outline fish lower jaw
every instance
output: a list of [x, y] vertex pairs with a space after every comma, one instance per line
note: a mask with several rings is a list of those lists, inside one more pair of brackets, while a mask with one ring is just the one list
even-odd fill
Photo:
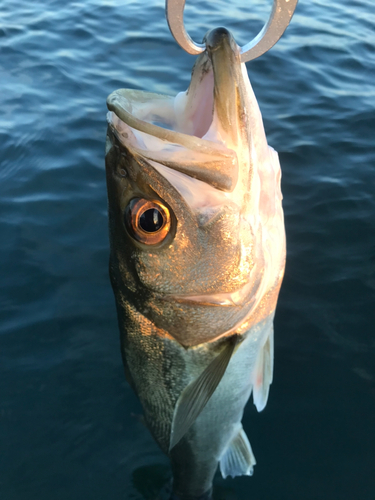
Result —
[[242, 286], [240, 289], [233, 292], [223, 292], [211, 294], [181, 295], [161, 296], [160, 298], [167, 300], [173, 300], [179, 302], [185, 302], [198, 303], [201, 305], [213, 306], [236, 307], [250, 306], [256, 301], [256, 293], [254, 293], [254, 288], [257, 288], [257, 283], [249, 282]]
[[238, 297], [238, 292], [231, 293], [222, 293], [216, 294], [183, 296], [181, 295], [173, 296], [173, 300], [180, 302], [185, 302], [198, 303], [201, 305], [213, 306], [230, 307], [242, 307], [246, 302], [245, 298]]
[[227, 296], [231, 294], [209, 294], [193, 296], [178, 296], [155, 294], [149, 304], [150, 314], [147, 314], [148, 320], [154, 325], [156, 334], [170, 337], [186, 348], [193, 347], [203, 344], [215, 342], [222, 338], [234, 335], [243, 335], [255, 324], [274, 314], [280, 283], [267, 291], [257, 290], [256, 293], [247, 295], [247, 300], [242, 306], [233, 302], [233, 298]]

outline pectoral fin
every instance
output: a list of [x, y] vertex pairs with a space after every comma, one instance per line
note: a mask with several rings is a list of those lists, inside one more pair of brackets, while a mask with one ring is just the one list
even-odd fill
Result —
[[265, 407], [267, 403], [270, 384], [272, 383], [273, 375], [273, 359], [274, 355], [273, 338], [273, 327], [263, 347], [259, 353], [254, 370], [253, 383], [253, 400], [258, 412], [262, 411]]
[[221, 459], [220, 460], [220, 469], [222, 476], [224, 479], [228, 476], [234, 477], [242, 475], [247, 475], [251, 476], [253, 473], [253, 467], [256, 463], [249, 441], [241, 425], [241, 427], [239, 431], [232, 440]]
[[190, 383], [182, 392], [176, 404], [173, 417], [169, 451], [180, 441], [195, 421], [208, 402], [221, 380], [225, 372], [234, 350], [237, 343], [238, 337], [236, 336], [231, 339], [222, 351], [208, 366], [197, 379]]

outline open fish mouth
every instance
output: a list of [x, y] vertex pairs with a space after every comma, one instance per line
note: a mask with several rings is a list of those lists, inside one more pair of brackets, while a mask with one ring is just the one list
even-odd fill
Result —
[[[121, 89], [114, 92], [107, 98], [107, 106], [113, 113], [109, 113], [108, 120], [119, 140], [134, 150], [143, 157], [190, 177], [201, 181], [221, 192], [231, 193], [235, 189], [238, 179], [238, 156], [235, 150], [239, 141], [241, 97], [238, 88], [242, 80], [240, 59], [237, 45], [229, 32], [223, 28], [209, 32], [206, 38], [207, 50], [199, 57], [193, 69], [191, 83], [188, 90], [173, 97], [132, 90]], [[162, 175], [169, 175], [163, 170]]]

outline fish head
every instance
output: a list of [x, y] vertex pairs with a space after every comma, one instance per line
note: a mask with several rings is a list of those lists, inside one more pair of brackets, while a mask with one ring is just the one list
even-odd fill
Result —
[[173, 97], [132, 90], [119, 90], [110, 95], [107, 101], [109, 110], [106, 161], [111, 251], [110, 272], [118, 308], [129, 323], [138, 323], [140, 329], [154, 329], [160, 335], [171, 336], [186, 346], [197, 345], [234, 332], [251, 318], [274, 311], [284, 267], [285, 243], [280, 186], [280, 170], [277, 154], [267, 145], [260, 112], [249, 82], [245, 65], [240, 62], [239, 49], [230, 33], [224, 27], [208, 32], [205, 39], [206, 50], [197, 58], [188, 90]]

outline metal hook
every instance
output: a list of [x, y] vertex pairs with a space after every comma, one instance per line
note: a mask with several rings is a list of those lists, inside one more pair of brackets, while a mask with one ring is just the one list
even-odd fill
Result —
[[[262, 55], [275, 45], [283, 34], [290, 22], [296, 7], [298, 0], [274, 0], [273, 6], [269, 20], [257, 36], [250, 42], [240, 48], [241, 62], [246, 62], [254, 59]], [[183, 21], [183, 15], [185, 4], [185, 0], [166, 0], [166, 17], [171, 33], [179, 45], [188, 53], [196, 55], [202, 53], [205, 49], [205, 45], [195, 43], [186, 32]]]

